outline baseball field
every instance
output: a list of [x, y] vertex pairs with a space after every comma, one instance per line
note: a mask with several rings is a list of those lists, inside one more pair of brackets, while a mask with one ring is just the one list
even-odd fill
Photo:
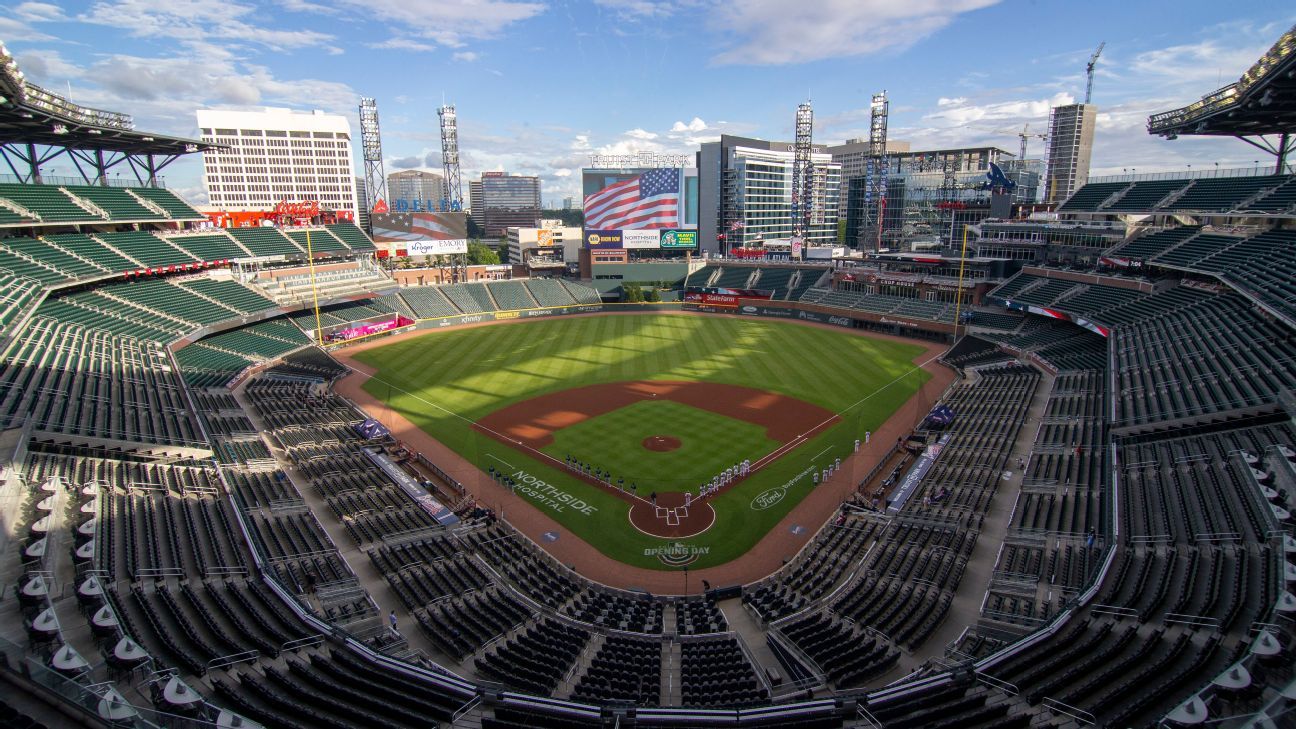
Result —
[[[781, 321], [645, 314], [547, 319], [529, 323], [437, 331], [357, 352], [354, 358], [376, 370], [364, 390], [497, 480], [490, 488], [510, 489], [610, 558], [639, 567], [666, 569], [720, 565], [745, 553], [813, 488], [817, 478], [893, 415], [931, 376], [916, 365], [922, 346]], [[701, 491], [714, 483], [719, 486], [704, 497]]]

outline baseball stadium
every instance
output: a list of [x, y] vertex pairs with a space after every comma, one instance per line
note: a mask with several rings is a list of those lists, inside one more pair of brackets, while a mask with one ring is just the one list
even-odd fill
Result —
[[[530, 265], [393, 267], [422, 241], [383, 239], [404, 213], [387, 213], [369, 226], [316, 202], [218, 222], [163, 185], [158, 172], [183, 155], [229, 153], [220, 133], [193, 140], [136, 130], [129, 115], [89, 108], [27, 81], [0, 45], [0, 148], [17, 179], [0, 181], [0, 575], [0, 726], [229, 727], [1086, 727], [1291, 726], [1296, 719], [1296, 531], [1296, 283], [1296, 174], [1284, 160], [1293, 123], [1296, 27], [1224, 91], [1147, 120], [1152, 135], [1282, 135], [1276, 168], [1083, 180], [1045, 223], [1011, 211], [999, 182], [957, 212], [985, 203], [939, 250], [800, 260], [774, 252], [630, 257], [620, 231], [597, 230], [577, 266]], [[62, 154], [90, 171], [79, 179], [43, 176], [41, 166]], [[439, 212], [416, 221], [427, 228], [467, 224]], [[687, 185], [686, 173], [652, 174], [651, 185]], [[696, 245], [697, 236], [671, 230], [671, 245]], [[652, 282], [656, 300], [642, 300], [632, 282]], [[109, 162], [133, 169], [130, 181], [107, 173]]]

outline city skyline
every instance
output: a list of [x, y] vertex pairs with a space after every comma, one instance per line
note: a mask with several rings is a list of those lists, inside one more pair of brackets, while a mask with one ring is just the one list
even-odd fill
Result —
[[[816, 107], [815, 143], [836, 143], [867, 135], [869, 94], [887, 88], [892, 101], [890, 137], [923, 148], [993, 145], [1016, 153], [1022, 124], [1041, 134], [1047, 128], [1049, 107], [1083, 100], [1085, 61], [1100, 41], [1107, 44], [1098, 65], [1093, 101], [1099, 109], [1091, 175], [1186, 168], [1191, 165], [1249, 166], [1258, 156], [1249, 146], [1231, 139], [1157, 140], [1143, 129], [1148, 114], [1188, 103], [1239, 76], [1294, 20], [1290, 8], [1271, 1], [1227, 13], [1208, 3], [1183, 3], [1172, 15], [1136, 4], [1098, 3], [1083, 9], [976, 0], [951, 3], [827, 0], [812, 9], [782, 0], [743, 0], [719, 6], [697, 1], [602, 0], [548, 3], [487, 0], [465, 21], [443, 7], [408, 7], [396, 2], [319, 4], [294, 0], [270, 6], [193, 0], [180, 7], [162, 0], [103, 0], [84, 6], [46, 2], [8, 3], [0, 32], [30, 80], [89, 106], [133, 113], [139, 129], [197, 137], [193, 113], [198, 108], [250, 109], [278, 106], [346, 114], [357, 134], [356, 105], [361, 94], [378, 98], [387, 171], [441, 167], [435, 109], [444, 100], [458, 104], [465, 180], [494, 169], [541, 177], [547, 203], [579, 195], [580, 171], [592, 153], [693, 152], [723, 132], [774, 140], [791, 139], [795, 105], [809, 96]], [[167, 184], [202, 205], [201, 163], [195, 156], [168, 169]], [[1041, 155], [1044, 143], [1033, 138], [1029, 157]]]

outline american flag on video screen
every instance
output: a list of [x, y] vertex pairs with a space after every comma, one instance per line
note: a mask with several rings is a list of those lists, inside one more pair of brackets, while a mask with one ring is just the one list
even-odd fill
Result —
[[466, 237], [466, 231], [454, 229], [460, 221], [455, 219], [455, 214], [429, 213], [380, 213], [371, 215], [371, 222], [374, 240], [384, 242], [457, 239]]
[[634, 178], [616, 183], [586, 197], [584, 201], [585, 228], [605, 230], [668, 228], [679, 225], [680, 181], [681, 173], [678, 168], [663, 168], [649, 170]]

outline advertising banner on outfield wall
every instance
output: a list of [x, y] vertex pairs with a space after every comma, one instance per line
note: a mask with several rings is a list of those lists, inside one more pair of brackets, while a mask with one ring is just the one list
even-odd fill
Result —
[[622, 230], [615, 230], [586, 229], [584, 233], [585, 244], [588, 249], [595, 250], [618, 250], [623, 248]]
[[655, 249], [659, 248], [660, 236], [658, 230], [621, 230], [623, 248], [628, 249]]
[[768, 290], [738, 289], [711, 287], [688, 287], [684, 296], [685, 303], [734, 309], [738, 307], [741, 299], [772, 299], [772, 292]]

